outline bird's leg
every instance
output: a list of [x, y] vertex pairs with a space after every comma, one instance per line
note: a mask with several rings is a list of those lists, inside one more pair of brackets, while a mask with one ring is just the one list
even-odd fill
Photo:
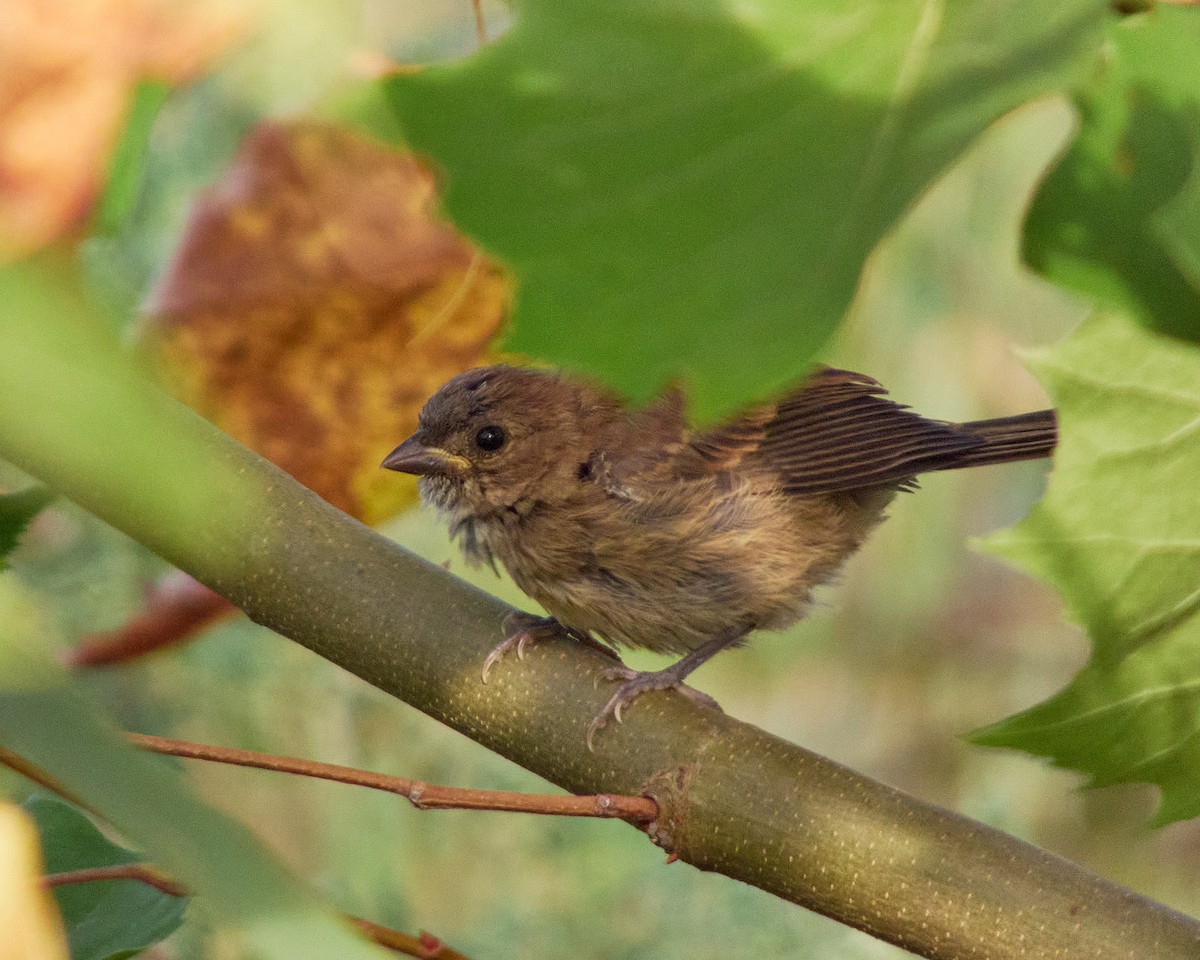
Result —
[[624, 681], [589, 726], [587, 733], [588, 749], [593, 749], [593, 735], [606, 725], [610, 717], [621, 723], [623, 709], [644, 693], [654, 690], [675, 689], [702, 706], [721, 711], [720, 706], [714, 699], [683, 684], [684, 679], [705, 662], [720, 651], [738, 643], [749, 632], [744, 629], [732, 629], [723, 632], [702, 644], [668, 667], [657, 671], [641, 672], [623, 666], [606, 669], [601, 679]]
[[543, 617], [519, 611], [514, 611], [505, 617], [502, 628], [506, 638], [490, 652], [484, 663], [481, 679], [486, 685], [491, 668], [511, 652], [515, 650], [519, 659], [524, 659], [526, 649], [536, 643], [564, 636], [593, 648], [614, 659], [620, 659], [614, 650], [587, 634], [568, 628], [552, 617]]

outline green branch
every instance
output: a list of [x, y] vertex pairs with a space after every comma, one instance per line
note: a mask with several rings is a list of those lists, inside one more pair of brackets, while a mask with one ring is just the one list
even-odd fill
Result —
[[509, 608], [354, 521], [141, 380], [95, 338], [82, 350], [80, 308], [45, 287], [42, 299], [14, 296], [0, 284], [0, 454], [232, 600], [253, 618], [548, 780], [576, 793], [648, 793], [659, 801], [663, 816], [648, 832], [682, 860], [749, 883], [929, 958], [1195, 958], [1200, 952], [1200, 923], [989, 827], [917, 800], [730, 717], [700, 709], [680, 695], [656, 694], [638, 703], [621, 726], [603, 730], [593, 754], [585, 746], [585, 728], [609, 694], [595, 682], [609, 662], [600, 653], [565, 643], [540, 646], [524, 662], [503, 662], [484, 686], [478, 675]]

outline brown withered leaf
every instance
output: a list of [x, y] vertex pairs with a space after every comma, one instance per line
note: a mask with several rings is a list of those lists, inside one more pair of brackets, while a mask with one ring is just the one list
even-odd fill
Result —
[[225, 179], [198, 202], [178, 252], [151, 299], [144, 338], [155, 347], [167, 376], [187, 403], [339, 507], [371, 524], [383, 520], [412, 499], [413, 488], [378, 468], [383, 455], [414, 429], [420, 404], [447, 378], [478, 363], [503, 322], [509, 291], [502, 271], [435, 214], [436, 178], [412, 156], [336, 127], [314, 123], [262, 124], [246, 140]]
[[134, 617], [115, 629], [86, 634], [64, 657], [64, 664], [72, 668], [88, 668], [124, 663], [176, 644], [219, 620], [240, 612], [231, 602], [212, 591], [181, 571], [175, 570], [164, 575], [147, 590], [142, 608]]
[[48, 243], [74, 228], [88, 213], [105, 176], [109, 156], [124, 121], [135, 85], [145, 76], [175, 84], [196, 75], [247, 29], [246, 13], [207, 0], [182, 6], [173, 0], [8, 0], [0, 5], [0, 262], [17, 258]]

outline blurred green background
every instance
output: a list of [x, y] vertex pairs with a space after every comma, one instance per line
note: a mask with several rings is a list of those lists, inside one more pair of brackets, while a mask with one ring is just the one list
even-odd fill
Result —
[[[1083, 792], [1080, 778], [1018, 755], [968, 746], [961, 735], [1044, 698], [1063, 685], [1088, 657], [1084, 636], [1061, 620], [1059, 602], [1048, 590], [971, 549], [971, 539], [1018, 520], [1041, 492], [1046, 466], [1027, 464], [926, 477], [919, 492], [900, 497], [884, 525], [806, 622], [785, 634], [768, 634], [704, 667], [694, 679], [732, 714], [898, 787], [1030, 840], [1188, 913], [1200, 913], [1200, 826], [1184, 822], [1153, 833], [1143, 825], [1155, 806], [1152, 790], [1128, 787]], [[247, 822], [295, 870], [322, 888], [341, 909], [403, 930], [427, 929], [472, 957], [719, 957], [759, 955], [858, 960], [908, 955], [758, 891], [681, 864], [663, 866], [661, 852], [623, 824], [462, 812], [417, 813], [395, 798], [349, 787], [197, 763], [187, 767], [207, 800]], [[1051, 99], [1023, 108], [996, 127], [924, 198], [870, 260], [848, 322], [822, 359], [871, 374], [923, 414], [958, 421], [1043, 407], [1047, 400], [1014, 355], [1014, 347], [1049, 343], [1082, 319], [1083, 306], [1018, 266], [1018, 225], [1033, 187], [1070, 135], [1072, 111]], [[418, 5], [308, 0], [262, 6], [255, 36], [208, 76], [170, 97], [152, 132], [144, 185], [130, 217], [86, 247], [89, 273], [104, 292], [114, 323], [126, 324], [171, 250], [196, 189], [215, 178], [254, 119], [304, 110], [369, 116], [380, 107], [351, 95], [345, 68], [365, 48], [411, 63], [468, 53], [475, 45], [470, 5], [444, 0]], [[539, 780], [277, 636], [237, 619], [174, 652], [83, 677], [129, 729], [319, 759], [455, 786], [538, 791]], [[118, 626], [139, 609], [145, 582], [163, 568], [147, 551], [69, 505], [60, 504], [39, 518], [12, 563], [70, 637]], [[386, 534], [517, 604], [527, 603], [509, 583], [465, 568], [435, 518], [416, 509], [387, 525]], [[155, 953], [159, 957], [232, 958], [236, 953], [197, 918]], [[504, 10], [484, 4], [493, 32], [504, 27]], [[23, 783], [5, 775], [11, 796], [22, 797]], [[634, 666], [657, 664], [655, 657], [633, 655]]]

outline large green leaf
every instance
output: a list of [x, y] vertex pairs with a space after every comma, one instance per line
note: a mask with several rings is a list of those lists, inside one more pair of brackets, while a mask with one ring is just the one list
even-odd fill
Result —
[[1076, 0], [1050, 5], [1003, 0], [936, 5], [913, 0], [759, 0], [749, 3], [660, 0], [523, 0], [508, 34], [463, 62], [392, 78], [389, 89], [412, 145], [431, 154], [446, 172], [446, 204], [456, 221], [514, 267], [520, 285], [511, 349], [597, 372], [629, 393], [644, 396], [678, 373], [692, 376], [701, 410], [711, 413], [797, 376], [845, 310], [865, 257], [899, 216], [988, 123], [1024, 100], [1074, 84], [1084, 73], [1099, 42], [1105, 3]]
[[[135, 954], [170, 935], [180, 925], [187, 902], [186, 898], [171, 896], [135, 880], [110, 880], [55, 887], [54, 895], [66, 927], [72, 960], [118, 960]], [[48, 874], [137, 862], [141, 859], [137, 854], [107, 840], [81, 810], [54, 797], [35, 795], [23, 805], [37, 823]]]
[[1104, 58], [1078, 99], [1084, 121], [1080, 136], [1060, 167], [1049, 178], [1032, 209], [1026, 237], [1026, 252], [1032, 264], [1057, 281], [1126, 310], [1154, 328], [1200, 340], [1200, 18], [1194, 9], [1158, 4], [1152, 12], [1110, 22]]
[[1164, 792], [1158, 822], [1200, 814], [1200, 509], [1200, 349], [1146, 332], [1127, 320], [1104, 315], [1091, 321], [1062, 344], [1030, 356], [1030, 365], [1054, 397], [1064, 431], [1045, 498], [1020, 525], [989, 538], [987, 547], [1053, 586], [1062, 596], [1070, 617], [1086, 628], [1093, 641], [1093, 658], [1065, 689], [1046, 702], [976, 734], [980, 743], [1018, 748], [1051, 757], [1055, 763], [1089, 773], [1096, 785], [1138, 780], [1158, 784]]

